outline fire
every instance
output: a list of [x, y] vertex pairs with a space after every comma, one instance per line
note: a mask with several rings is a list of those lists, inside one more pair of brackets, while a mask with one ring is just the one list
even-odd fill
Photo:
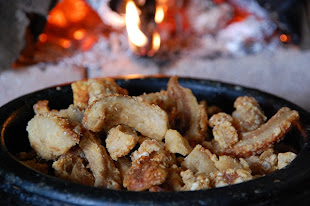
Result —
[[126, 13], [125, 17], [126, 23], [126, 28], [128, 33], [128, 37], [130, 41], [130, 42], [139, 47], [142, 47], [146, 45], [148, 41], [148, 40], [144, 33], [139, 29], [140, 21], [138, 10], [133, 1], [129, 1], [126, 6]]
[[141, 29], [140, 11], [132, 0], [129, 0], [126, 5], [126, 10], [125, 19], [126, 27], [128, 35], [128, 39], [130, 46], [134, 51], [140, 55], [152, 56], [158, 51], [160, 47], [161, 41], [160, 35], [156, 28], [156, 24], [160, 24], [163, 20], [165, 16], [165, 10], [163, 6], [156, 5], [154, 18], [154, 22], [143, 22], [151, 25], [144, 28], [150, 29], [144, 33]]

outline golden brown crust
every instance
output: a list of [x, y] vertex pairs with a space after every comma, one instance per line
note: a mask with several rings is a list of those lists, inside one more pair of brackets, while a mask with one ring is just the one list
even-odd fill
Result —
[[77, 81], [71, 84], [71, 86], [73, 91], [73, 95], [74, 105], [77, 105], [79, 108], [84, 109], [92, 102], [105, 96], [107, 96], [113, 94], [120, 94], [127, 95], [128, 91], [127, 90], [122, 88], [116, 83], [114, 79], [110, 78], [104, 78], [98, 79], [100, 78], [96, 79], [92, 79]]
[[37, 152], [39, 156], [47, 160], [52, 160], [65, 153], [73, 146], [79, 142], [80, 136], [75, 130], [75, 125], [71, 124], [69, 120], [65, 118], [60, 117], [51, 113], [41, 113], [43, 114], [38, 114], [33, 117], [28, 123], [27, 128], [29, 140], [32, 148]]
[[102, 187], [110, 189], [121, 189], [121, 181], [120, 174], [119, 170], [115, 166], [113, 160], [108, 155], [105, 148], [101, 144], [100, 139], [90, 132], [85, 132], [82, 137], [79, 145], [86, 157], [89, 163], [90, 169], [95, 177], [95, 181], [94, 186], [98, 187]]
[[180, 154], [184, 156], [190, 153], [192, 149], [187, 140], [176, 130], [169, 129], [166, 134], [165, 137], [165, 147], [172, 153], [176, 153]]
[[243, 96], [244, 97], [239, 97], [235, 100], [234, 105], [236, 109], [232, 114], [234, 122], [234, 125], [238, 131], [242, 133], [245, 132], [253, 131], [259, 128], [266, 120], [267, 119], [263, 112], [258, 103], [253, 97]]
[[74, 182], [91, 186], [95, 185], [94, 184], [94, 178], [90, 171], [86, 168], [86, 162], [78, 155], [74, 152], [70, 151], [65, 154], [64, 154], [56, 161], [54, 161], [52, 166], [55, 171], [55, 175], [64, 179], [67, 179]]
[[128, 154], [134, 148], [137, 143], [139, 139], [139, 138], [136, 132], [131, 128], [127, 126], [123, 125], [119, 125], [116, 127], [114, 127], [109, 130], [107, 137], [105, 141], [106, 143], [106, 147], [110, 155], [113, 160], [117, 160], [120, 157], [122, 157]]
[[141, 133], [141, 134], [157, 140], [162, 140], [168, 128], [168, 118], [166, 112], [156, 105], [152, 105], [138, 98], [120, 95], [113, 96], [108, 96], [96, 101], [89, 105], [85, 112], [83, 120], [83, 124], [85, 128], [90, 130], [94, 132], [98, 132], [103, 129], [108, 130], [113, 127], [122, 124], [127, 125], [133, 128]]
[[173, 114], [176, 121], [175, 123], [171, 125], [172, 128], [177, 130], [189, 141], [191, 145], [195, 145], [204, 141], [206, 134], [208, 121], [207, 123], [207, 114], [204, 105], [199, 105], [196, 98], [193, 94], [191, 90], [183, 87], [179, 85], [177, 76], [172, 76], [169, 81], [167, 88], [168, 95], [176, 101], [176, 107], [175, 114]]
[[263, 152], [269, 148], [273, 146], [273, 144], [283, 139], [284, 137], [291, 128], [299, 119], [299, 115], [297, 111], [291, 110], [287, 107], [283, 107], [267, 122], [257, 129], [253, 131], [242, 134], [239, 141], [233, 145], [231, 149], [227, 149], [223, 150], [218, 144], [217, 142], [213, 140], [209, 144], [205, 144], [211, 151], [219, 155], [224, 154], [241, 157], [247, 157], [253, 155], [259, 154]]

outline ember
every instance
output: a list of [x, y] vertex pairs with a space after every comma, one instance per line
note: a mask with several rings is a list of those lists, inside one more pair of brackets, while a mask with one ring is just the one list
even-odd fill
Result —
[[122, 45], [122, 52], [126, 53], [129, 48], [138, 56], [152, 56], [154, 61], [160, 61], [171, 62], [181, 55], [191, 55], [197, 57], [201, 56], [211, 58], [225, 56], [240, 56], [259, 52], [266, 48], [274, 48], [278, 46], [279, 42], [288, 43], [291, 36], [277, 33], [277, 25], [270, 20], [268, 12], [264, 9], [254, 0], [247, 1], [239, 0], [206, 0], [181, 1], [153, 0], [139, 1], [133, 0], [116, 2], [116, 11], [111, 9], [111, 1], [103, 0], [99, 1], [87, 0], [62, 0], [50, 11], [44, 31], [36, 38], [28, 38], [28, 44], [14, 66], [19, 66], [43, 62], [55, 62], [67, 56], [72, 56], [75, 52], [89, 50], [98, 40], [107, 42], [111, 41], [111, 36], [121, 39], [126, 31], [128, 36], [128, 45]]

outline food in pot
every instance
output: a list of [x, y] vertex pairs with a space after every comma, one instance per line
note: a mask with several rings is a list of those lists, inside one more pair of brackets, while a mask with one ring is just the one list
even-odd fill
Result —
[[65, 179], [82, 184], [110, 189], [137, 191], [181, 191], [207, 189], [239, 183], [260, 177], [276, 170], [286, 167], [297, 155], [292, 151], [278, 153], [273, 145], [282, 140], [299, 119], [299, 113], [286, 107], [282, 108], [268, 120], [257, 101], [252, 97], [246, 96], [238, 97], [234, 104], [235, 110], [231, 114], [225, 113], [223, 109], [215, 105], [210, 106], [204, 101], [198, 102], [190, 89], [182, 87], [178, 82], [177, 76], [172, 76], [168, 82], [167, 90], [136, 96], [128, 96], [127, 90], [122, 88], [112, 79], [96, 79], [77, 81], [72, 84], [73, 96], [73, 104], [66, 109], [58, 110], [50, 110], [47, 100], [41, 100], [34, 105], [35, 116], [29, 121], [27, 128], [30, 143], [35, 153], [19, 154], [18, 157], [22, 163], [33, 168], [46, 168], [39, 171]]

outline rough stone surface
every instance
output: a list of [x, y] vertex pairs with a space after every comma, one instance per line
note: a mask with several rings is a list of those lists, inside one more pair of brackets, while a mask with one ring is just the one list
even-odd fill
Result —
[[26, 13], [35, 13], [43, 16], [47, 16], [50, 7], [53, 0], [15, 0], [14, 2], [5, 0], [0, 0], [0, 26], [1, 30], [0, 39], [0, 71], [7, 68], [11, 67], [12, 63], [18, 58], [21, 51], [25, 45], [25, 32], [27, 27], [29, 23], [29, 19], [27, 18]]

